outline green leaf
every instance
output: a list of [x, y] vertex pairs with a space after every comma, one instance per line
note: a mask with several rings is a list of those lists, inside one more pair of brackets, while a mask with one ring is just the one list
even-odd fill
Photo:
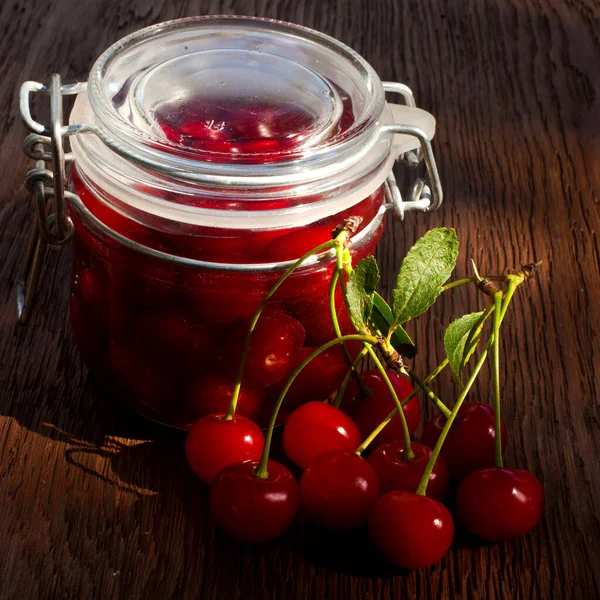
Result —
[[396, 282], [396, 287], [392, 294], [394, 319], [396, 324], [401, 324], [425, 312], [435, 301], [441, 292], [443, 284], [447, 281], [455, 267], [458, 254], [458, 239], [454, 229], [444, 228], [437, 228], [429, 231], [410, 249], [403, 261]]
[[377, 263], [373, 256], [369, 256], [359, 262], [350, 275], [347, 284], [347, 297], [350, 314], [358, 330], [362, 333], [369, 333], [368, 323], [373, 309], [375, 289], [379, 281], [379, 271]]
[[[389, 329], [394, 320], [391, 308], [383, 298], [377, 293], [374, 294], [374, 308], [371, 317], [371, 321], [384, 337], [388, 336]], [[392, 345], [403, 357], [412, 358], [417, 354], [417, 349], [410, 337], [401, 326], [397, 326], [391, 338]]]
[[[465, 315], [454, 321], [447, 327], [444, 337], [444, 347], [452, 370], [459, 382], [461, 381], [461, 373], [462, 369], [474, 351], [479, 341], [480, 336], [484, 321], [481, 319], [483, 311]], [[467, 342], [472, 331], [473, 333], [472, 340], [467, 347]]]

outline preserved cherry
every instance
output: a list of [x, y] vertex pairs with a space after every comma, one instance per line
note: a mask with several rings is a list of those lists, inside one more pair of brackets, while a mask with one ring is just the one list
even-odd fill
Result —
[[[293, 260], [332, 238], [332, 231], [348, 216], [363, 217], [359, 232], [379, 218], [380, 223], [362, 242], [349, 246], [356, 262], [373, 251], [384, 227], [379, 213], [385, 198], [382, 184], [337, 211], [323, 210], [309, 225], [289, 218], [284, 226], [262, 226], [261, 213], [319, 204], [328, 197], [311, 192], [309, 185], [293, 190], [293, 184], [248, 190], [234, 186], [173, 185], [166, 179], [158, 186], [151, 170], [132, 178], [125, 194], [116, 179], [96, 180], [84, 162], [75, 161], [71, 183], [86, 209], [111, 230], [140, 245], [176, 257], [214, 263], [210, 269], [151, 256], [142, 248], [134, 249], [102, 233], [76, 211], [70, 211], [76, 229], [71, 308], [74, 337], [89, 368], [113, 392], [153, 419], [186, 428], [204, 415], [227, 411], [250, 321], [260, 303], [285, 269], [235, 269], [236, 265], [274, 263]], [[127, 121], [131, 111], [143, 111], [143, 118], [131, 123], [145, 134], [145, 142], [171, 160], [192, 160], [211, 168], [237, 164], [278, 168], [331, 143], [333, 147], [351, 131], [365, 106], [363, 97], [316, 73], [299, 62], [257, 54], [259, 72], [271, 73], [263, 80], [232, 75], [240, 61], [228, 49], [193, 60], [194, 72], [201, 72], [196, 60], [205, 61], [207, 85], [194, 83], [187, 75], [185, 51], [167, 70], [159, 55], [152, 80], [134, 73], [120, 79], [123, 88], [108, 95], [114, 109]], [[248, 352], [239, 404], [240, 415], [264, 423], [291, 372], [317, 347], [334, 338], [328, 294], [334, 259], [299, 268], [279, 289], [258, 322]], [[341, 348], [333, 347], [311, 362], [292, 385], [280, 416], [309, 401], [322, 401], [337, 390], [349, 368]], [[153, 200], [148, 205], [222, 214], [222, 225], [215, 226], [205, 219], [178, 220], [139, 208], [142, 196]], [[336, 310], [342, 333], [353, 333], [353, 327], [339, 292]], [[227, 212], [248, 215], [248, 227], [227, 227]], [[186, 93], [164, 93], [173, 74]], [[280, 82], [293, 81], [306, 90], [300, 96]], [[356, 357], [361, 344], [347, 344], [350, 354]], [[232, 67], [228, 70], [218, 69], [219, 60]], [[217, 75], [225, 82], [220, 88], [212, 77]]]

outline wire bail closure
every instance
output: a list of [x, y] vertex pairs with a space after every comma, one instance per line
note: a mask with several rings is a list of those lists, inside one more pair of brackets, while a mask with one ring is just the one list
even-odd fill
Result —
[[[72, 160], [72, 155], [64, 152], [63, 138], [82, 130], [80, 126], [63, 126], [63, 96], [76, 94], [85, 89], [87, 84], [79, 83], [62, 87], [60, 75], [54, 73], [49, 86], [36, 82], [28, 81], [23, 83], [20, 90], [20, 112], [22, 121], [32, 133], [25, 138], [24, 149], [25, 154], [36, 161], [35, 167], [28, 172], [25, 179], [25, 186], [34, 199], [35, 215], [23, 263], [18, 275], [16, 290], [17, 300], [17, 319], [19, 324], [26, 324], [29, 319], [40, 277], [43, 260], [47, 245], [62, 246], [69, 241], [73, 233], [73, 225], [67, 214], [66, 203], [73, 195], [66, 190], [66, 164]], [[50, 127], [45, 126], [32, 119], [30, 104], [31, 93], [44, 93], [50, 95]], [[52, 170], [46, 167], [47, 162], [52, 162]]]
[[[280, 263], [231, 265], [194, 260], [158, 251], [128, 239], [106, 226], [91, 213], [76, 194], [66, 190], [66, 166], [73, 161], [73, 154], [64, 151], [64, 138], [79, 133], [95, 133], [110, 147], [123, 154], [122, 150], [103, 137], [93, 126], [83, 124], [63, 125], [63, 96], [79, 94], [87, 89], [87, 82], [62, 85], [60, 74], [53, 74], [49, 86], [33, 81], [25, 81], [20, 88], [20, 113], [23, 123], [32, 132], [25, 138], [24, 153], [35, 161], [35, 167], [27, 172], [24, 185], [34, 199], [35, 213], [24, 259], [17, 279], [16, 294], [18, 324], [26, 325], [30, 317], [40, 279], [43, 260], [48, 245], [61, 247], [69, 241], [75, 230], [67, 212], [67, 204], [88, 220], [102, 233], [132, 249], [143, 254], [178, 264], [211, 269], [269, 271], [285, 268], [294, 261], [285, 261]], [[395, 159], [411, 167], [417, 167], [424, 158], [429, 178], [429, 185], [419, 178], [413, 186], [410, 201], [403, 200], [394, 174], [391, 170], [384, 184], [386, 201], [379, 216], [392, 209], [401, 220], [408, 211], [430, 212], [439, 208], [443, 199], [443, 193], [429, 137], [423, 130], [417, 127], [399, 124], [392, 124], [381, 127], [382, 132], [410, 135], [418, 139], [420, 147], [400, 155]], [[50, 95], [50, 127], [33, 120], [30, 104], [31, 95], [39, 92]], [[402, 83], [383, 82], [385, 92], [400, 94], [408, 107], [417, 107], [411, 89]], [[365, 228], [359, 235], [366, 235], [371, 228]], [[125, 156], [135, 162], [136, 156]], [[327, 258], [324, 254], [314, 260]], [[51, 170], [45, 165], [51, 161]]]
[[[424, 131], [417, 127], [398, 124], [384, 126], [381, 130], [393, 133], [409, 135], [417, 138], [420, 144], [420, 148], [400, 155], [395, 159], [412, 168], [416, 168], [424, 158], [429, 180], [429, 184], [419, 177], [414, 184], [408, 201], [403, 200], [401, 193], [392, 169], [385, 182], [386, 201], [399, 219], [403, 220], [406, 212], [413, 211], [431, 212], [438, 209], [443, 201], [443, 191], [430, 139]], [[382, 82], [385, 92], [400, 94], [408, 107], [416, 107], [414, 96], [410, 88], [404, 84], [393, 82]]]

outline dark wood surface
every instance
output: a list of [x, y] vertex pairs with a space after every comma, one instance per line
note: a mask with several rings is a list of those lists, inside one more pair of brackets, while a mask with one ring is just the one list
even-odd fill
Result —
[[[595, 368], [600, 366], [600, 17], [598, 0], [301, 1], [55, 0], [4, 0], [0, 5], [0, 173], [0, 598], [26, 600], [49, 598], [209, 598], [336, 599], [445, 598], [509, 599], [552, 598], [591, 599], [600, 598], [599, 390]], [[213, 13], [257, 14], [297, 22], [336, 36], [364, 55], [384, 79], [402, 81], [412, 86], [419, 103], [439, 118], [435, 149], [447, 196], [443, 208], [434, 215], [409, 215], [404, 223], [390, 224], [380, 250], [388, 285], [405, 248], [430, 226], [456, 226], [462, 243], [458, 274], [466, 274], [471, 256], [484, 271], [500, 271], [534, 259], [545, 260], [539, 277], [519, 290], [502, 346], [505, 416], [510, 430], [507, 463], [534, 471], [545, 483], [547, 504], [543, 523], [527, 537], [501, 545], [479, 545], [461, 534], [443, 562], [422, 572], [400, 573], [380, 563], [360, 534], [346, 539], [297, 529], [277, 542], [261, 547], [240, 546], [215, 531], [205, 511], [206, 490], [186, 471], [179, 442], [114, 410], [88, 380], [69, 333], [67, 309], [69, 252], [49, 251], [37, 312], [27, 329], [15, 325], [14, 283], [32, 213], [21, 183], [29, 163], [20, 151], [25, 132], [17, 115], [16, 89], [23, 79], [45, 80], [56, 70], [67, 80], [83, 79], [97, 56], [112, 42], [141, 26], [181, 16]], [[422, 350], [416, 364], [422, 373], [441, 357], [441, 325], [482, 301], [462, 290], [446, 298], [413, 332]], [[475, 394], [490, 399], [487, 371]], [[441, 380], [440, 394], [451, 389], [449, 380]]]

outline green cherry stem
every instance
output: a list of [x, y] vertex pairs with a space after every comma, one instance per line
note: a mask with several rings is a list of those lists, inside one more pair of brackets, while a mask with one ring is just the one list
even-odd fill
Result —
[[410, 377], [416, 382], [419, 387], [433, 403], [440, 412], [447, 418], [450, 416], [451, 411], [441, 400], [426, 384], [412, 369], [409, 373]]
[[[330, 310], [333, 326], [336, 337], [341, 337], [342, 335], [337, 314], [335, 294], [342, 269], [343, 246], [336, 246], [336, 268], [332, 276], [329, 294]], [[354, 364], [354, 362], [345, 344], [342, 344], [341, 348], [350, 367], [350, 373], [355, 379], [361, 391], [361, 394], [366, 393], [366, 388]]]
[[[483, 312], [468, 335], [465, 346], [464, 356], [468, 356], [477, 345], [479, 340], [479, 336], [484, 325], [487, 320], [494, 311], [495, 307], [492, 303]], [[465, 364], [464, 357], [461, 366], [461, 371]]]
[[446, 367], [449, 363], [449, 359], [446, 357], [430, 374], [426, 376], [426, 378], [422, 382], [427, 383], [431, 381], [439, 375]]
[[428, 464], [424, 472], [416, 491], [417, 495], [425, 495], [430, 476], [445, 439], [456, 416], [463, 402], [475, 381], [477, 376], [483, 365], [487, 356], [490, 347], [493, 340], [493, 334], [492, 334], [472, 373], [457, 399], [456, 403], [446, 421], [434, 449]]
[[[494, 304], [490, 304], [483, 312], [471, 330], [467, 338], [460, 367], [461, 373], [466, 363], [465, 358], [470, 357], [479, 343], [479, 338], [482, 329], [485, 323], [492, 313], [494, 313], [495, 308]], [[453, 373], [455, 380], [461, 390], [463, 386], [462, 378]]]
[[234, 418], [235, 413], [240, 393], [246, 360], [253, 332], [260, 316], [265, 306], [288, 277], [309, 258], [315, 254], [329, 250], [340, 244], [344, 244], [350, 235], [348, 231], [344, 230], [334, 239], [324, 243], [314, 248], [301, 257], [292, 265], [288, 268], [267, 294], [260, 304], [253, 317], [245, 340], [231, 400], [227, 411], [223, 418], [225, 420], [230, 420]]
[[411, 446], [410, 434], [403, 409], [399, 399], [386, 371], [378, 356], [370, 346], [368, 351], [377, 368], [382, 376], [389, 390], [396, 405], [396, 410], [400, 417], [404, 441], [403, 458], [408, 461], [412, 461], [415, 456]]
[[360, 456], [368, 447], [379, 434], [398, 413], [398, 411], [396, 408], [391, 412], [390, 412], [380, 424], [365, 438], [359, 447], [355, 450], [355, 454]]
[[[461, 392], [441, 432], [420, 482], [417, 488], [416, 493], [420, 495], [425, 495], [430, 476], [445, 440], [452, 424], [459, 410], [475, 381], [486, 359], [488, 353], [494, 341], [494, 334], [492, 333], [476, 365], [467, 382]], [[525, 278], [514, 277], [514, 287], [510, 294], [507, 290], [501, 309], [499, 319], [499, 325], [501, 324], [505, 316], [511, 298], [516, 288]]]
[[501, 395], [500, 372], [500, 329], [501, 321], [516, 290], [519, 284], [514, 280], [509, 277], [505, 283], [503, 293], [498, 292], [494, 294], [494, 305], [495, 309], [494, 320], [494, 345], [493, 350], [494, 366], [493, 370], [494, 382], [494, 402], [495, 424], [495, 462], [497, 467], [503, 467], [502, 442], [501, 423], [502, 425], [501, 412]]
[[[368, 447], [377, 436], [385, 427], [398, 413], [398, 409], [394, 408], [386, 417], [367, 437], [355, 451], [356, 454], [361, 455]], [[428, 382], [434, 379], [449, 363], [448, 359], [446, 358], [422, 381]], [[403, 408], [418, 392], [418, 389], [414, 389], [401, 403]]]
[[[336, 247], [337, 263], [337, 273], [343, 300], [347, 311], [350, 316], [353, 326], [358, 330], [354, 321], [348, 299], [346, 282], [343, 276], [345, 273], [349, 278], [353, 272], [351, 261], [351, 256], [347, 247]], [[372, 391], [365, 385], [357, 371], [355, 371], [358, 376], [356, 379], [359, 386], [361, 397], [368, 397]], [[348, 384], [346, 381], [341, 397], [339, 391], [335, 401], [341, 403], [342, 397]], [[370, 346], [363, 344], [363, 349], [370, 353]], [[371, 334], [370, 328], [360, 333], [367, 334]], [[365, 355], [361, 350], [360, 358]]]
[[501, 433], [501, 397], [500, 374], [500, 322], [503, 296], [501, 292], [495, 292], [493, 296], [494, 303], [493, 342], [493, 373], [494, 395], [495, 431], [495, 462], [497, 467], [503, 467], [503, 463]]
[[[332, 406], [340, 408], [341, 404], [346, 392], [348, 386], [353, 374], [350, 369], [346, 375], [340, 387], [339, 388]], [[353, 364], [355, 371], [364, 357], [368, 352], [368, 345], [365, 344]], [[364, 384], [361, 378], [360, 380], [360, 384], [362, 384], [361, 393], [365, 396], [369, 396], [370, 390]]]
[[350, 341], [356, 341], [365, 342], [368, 344], [377, 344], [377, 338], [373, 336], [357, 335], [349, 335], [334, 339], [324, 344], [315, 350], [299, 364], [288, 379], [277, 400], [273, 409], [265, 438], [265, 442], [264, 447], [259, 464], [255, 471], [255, 475], [260, 478], [266, 479], [268, 475], [267, 467], [273, 433], [276, 423], [279, 411], [287, 393], [296, 378], [305, 367], [315, 358], [323, 352], [335, 345]]

